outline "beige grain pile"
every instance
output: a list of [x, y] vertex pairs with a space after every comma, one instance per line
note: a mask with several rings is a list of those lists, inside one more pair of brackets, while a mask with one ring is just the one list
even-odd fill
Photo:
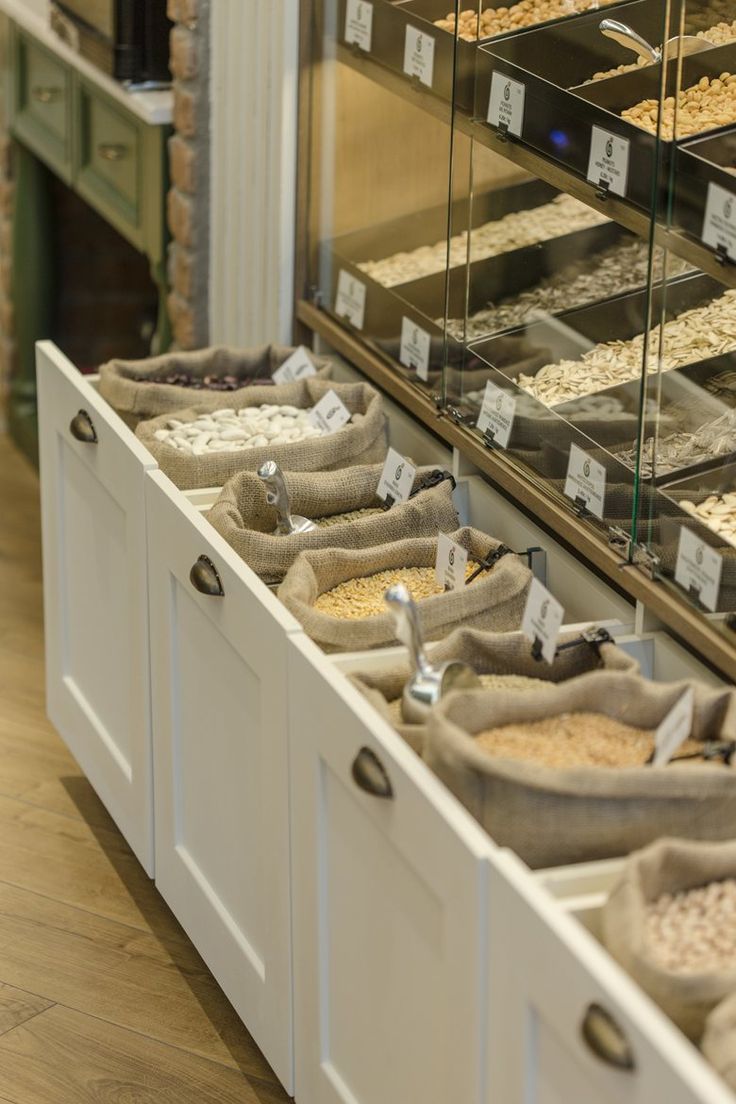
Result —
[[[479, 14], [478, 7], [465, 9], [459, 13], [457, 20], [458, 37], [466, 41], [474, 41], [495, 36], [572, 15], [613, 2], [615, 0], [520, 0], [512, 5], [485, 9]], [[455, 31], [456, 21], [455, 13], [451, 11], [445, 18], [435, 20], [435, 25], [451, 33]]]
[[[382, 571], [372, 575], [348, 580], [318, 596], [314, 603], [314, 609], [330, 616], [353, 620], [384, 614], [386, 610], [384, 598], [386, 589], [400, 583], [406, 586], [415, 602], [444, 593], [444, 588], [437, 583], [434, 567], [407, 567]], [[466, 578], [476, 569], [477, 563], [467, 563]]]
[[[730, 22], [722, 21], [705, 30], [697, 31], [696, 36], [715, 46], [724, 45], [736, 40], [736, 19]], [[651, 64], [647, 59], [639, 57], [636, 61], [629, 63], [624, 63], [608, 70], [595, 73], [590, 79], [583, 83], [587, 84], [610, 77], [633, 71], [646, 65]]]
[[[736, 122], [736, 74], [722, 72], [719, 77], [711, 78], [704, 76], [697, 83], [678, 93], [676, 98], [672, 96], [665, 98], [662, 105], [660, 132], [664, 139], [682, 138]], [[622, 118], [656, 135], [660, 116], [659, 99], [648, 98], [621, 112]]]
[[315, 523], [319, 528], [324, 528], [353, 521], [363, 517], [380, 514], [384, 511], [382, 507], [367, 507], [343, 513], [327, 516], [315, 519]]
[[672, 894], [666, 893], [647, 906], [645, 920], [645, 937], [648, 953], [656, 964], [669, 971], [680, 974], [712, 973], [736, 968], [736, 879], [730, 878]]

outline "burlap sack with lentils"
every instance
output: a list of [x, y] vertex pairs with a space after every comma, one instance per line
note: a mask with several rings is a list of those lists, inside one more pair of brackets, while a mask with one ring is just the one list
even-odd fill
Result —
[[625, 855], [663, 835], [716, 840], [736, 836], [736, 771], [733, 767], [695, 762], [656, 768], [650, 766], [557, 768], [547, 764], [491, 756], [475, 744], [475, 735], [507, 724], [540, 721], [566, 713], [601, 713], [636, 728], [655, 730], [691, 684], [696, 692], [692, 738], [698, 741], [736, 738], [736, 691], [715, 690], [698, 683], [654, 683], [634, 675], [597, 671], [572, 681], [526, 694], [503, 691], [453, 692], [433, 710], [428, 726], [423, 758], [499, 844], [514, 849], [529, 866], [537, 868]]
[[[736, 968], [705, 972], [679, 973], [660, 964], [648, 946], [646, 932], [646, 908], [665, 893], [672, 894], [736, 876], [736, 841], [713, 843], [696, 843], [680, 839], [662, 839], [630, 856], [603, 909], [603, 935], [606, 946], [623, 967], [692, 1041], [698, 1042], [704, 1032], [707, 1017], [728, 994], [736, 992]], [[732, 1036], [731, 1065], [736, 1059], [736, 1047]], [[717, 1033], [711, 1033], [711, 1047]], [[736, 827], [732, 822], [731, 835]]]
[[198, 456], [182, 453], [165, 442], [157, 441], [155, 433], [166, 426], [171, 417], [187, 423], [206, 411], [199, 404], [140, 423], [135, 433], [157, 461], [161, 470], [182, 490], [221, 486], [237, 472], [245, 470], [256, 471], [266, 460], [273, 460], [285, 471], [335, 471], [348, 466], [384, 462], [387, 448], [387, 425], [381, 395], [367, 383], [339, 384], [311, 378], [269, 388], [267, 399], [251, 388], [222, 405], [238, 410], [263, 404], [291, 405], [301, 409], [311, 409], [332, 389], [353, 416], [350, 422], [332, 434], [310, 438], [301, 442], [266, 446], [231, 452], [218, 451]]
[[704, 1056], [732, 1089], [736, 1093], [736, 982], [732, 993], [716, 1007], [707, 1018], [702, 1040], [701, 1047]]
[[[201, 410], [211, 410], [232, 405], [232, 399], [238, 398], [244, 388], [261, 403], [269, 403], [274, 387], [268, 382], [276, 370], [296, 351], [292, 348], [270, 345], [249, 349], [241, 349], [219, 346], [188, 352], [175, 352], [135, 361], [114, 359], [101, 366], [99, 389], [101, 395], [130, 427], [135, 428], [140, 421], [181, 409], [195, 401]], [[201, 389], [164, 382], [166, 378], [182, 372], [199, 381], [210, 376], [220, 378], [231, 376], [242, 382], [238, 390], [228, 391]], [[331, 361], [309, 352], [319, 378], [330, 378], [332, 370]]]
[[[394, 616], [389, 612], [356, 619], [342, 618], [314, 609], [316, 599], [342, 582], [387, 571], [396, 571], [396, 581], [404, 581], [411, 591], [410, 579], [401, 575], [401, 569], [420, 567], [434, 569], [437, 553], [437, 537], [408, 539], [361, 550], [334, 549], [302, 552], [289, 570], [278, 592], [279, 598], [301, 623], [306, 633], [328, 653], [365, 650], [397, 644]], [[424, 640], [439, 640], [459, 625], [503, 632], [520, 628], [532, 575], [523, 558], [510, 554], [504, 556], [474, 582], [460, 591], [449, 592], [424, 599], [417, 604]], [[468, 551], [470, 560], [479, 562], [499, 547], [501, 543], [472, 528], [461, 528], [450, 535]]]
[[[434, 667], [452, 660], [468, 663], [480, 676], [521, 676], [538, 680], [540, 690], [550, 683], [564, 682], [596, 670], [609, 670], [635, 674], [640, 670], [637, 661], [613, 642], [587, 643], [579, 633], [561, 634], [559, 645], [575, 644], [559, 653], [553, 664], [538, 662], [532, 657], [529, 640], [521, 633], [490, 633], [475, 629], [457, 628], [446, 639], [429, 646], [427, 656]], [[402, 719], [399, 707], [403, 689], [412, 672], [409, 662], [394, 663], [366, 672], [353, 672], [353, 682], [382, 716], [393, 724], [414, 750], [421, 753], [426, 739], [426, 724], [408, 724]]]
[[[228, 481], [207, 516], [208, 520], [253, 570], [269, 583], [280, 582], [300, 551], [324, 548], [362, 548], [417, 536], [429, 537], [456, 529], [459, 518], [452, 499], [454, 482], [450, 477], [424, 490], [418, 489], [430, 474], [442, 475], [437, 469], [423, 468], [418, 470], [414, 486], [418, 491], [413, 497], [386, 510], [376, 495], [383, 464], [347, 468], [340, 472], [284, 473], [290, 499], [291, 512], [322, 524], [316, 531], [285, 536], [273, 534], [277, 518], [275, 509], [267, 504], [264, 483], [254, 472], [241, 472]], [[344, 517], [350, 513], [364, 511], [364, 516]]]

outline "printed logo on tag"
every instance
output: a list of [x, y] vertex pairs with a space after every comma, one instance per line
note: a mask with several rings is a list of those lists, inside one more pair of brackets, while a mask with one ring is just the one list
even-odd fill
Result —
[[630, 145], [630, 141], [594, 125], [591, 131], [591, 140], [587, 179], [596, 185], [607, 184], [610, 192], [625, 197], [627, 191]]
[[683, 526], [680, 531], [675, 573], [675, 581], [687, 591], [698, 599], [705, 608], [714, 613], [717, 609], [723, 563], [721, 555], [713, 548], [697, 536], [695, 532]]
[[732, 193], [716, 184], [711, 182], [708, 186], [707, 198], [702, 235], [703, 242], [711, 248], [724, 250], [730, 259], [736, 261], [736, 196]]
[[335, 313], [340, 317], [345, 318], [358, 329], [362, 329], [364, 324], [367, 289], [366, 285], [345, 270], [340, 270], [339, 274], [335, 304]]
[[433, 36], [408, 25], [406, 29], [403, 71], [410, 76], [417, 77], [421, 83], [431, 88], [433, 83], [433, 76], [435, 40]]
[[429, 333], [420, 327], [410, 319], [404, 316], [402, 322], [400, 353], [400, 362], [409, 368], [415, 370], [418, 377], [424, 381], [428, 381], [430, 359], [431, 337]]
[[468, 557], [467, 550], [444, 533], [439, 533], [435, 571], [436, 580], [439, 585], [454, 590], [459, 590], [465, 588]]
[[293, 382], [297, 380], [307, 378], [316, 374], [316, 369], [305, 346], [299, 346], [272, 375], [273, 381], [279, 384]]
[[491, 125], [499, 127], [503, 126], [508, 132], [516, 136], [521, 137], [523, 127], [525, 94], [525, 87], [523, 83], [513, 80], [501, 73], [495, 71], [492, 76], [491, 87], [487, 120]]
[[604, 466], [591, 458], [585, 451], [573, 444], [570, 449], [568, 468], [564, 492], [566, 496], [579, 503], [593, 516], [603, 519], [604, 513], [606, 482], [606, 471]]
[[410, 496], [416, 476], [416, 468], [404, 457], [393, 448], [389, 448], [384, 466], [377, 489], [377, 496], [384, 501], [392, 498], [394, 503], [407, 501]]
[[683, 694], [658, 727], [655, 734], [655, 750], [652, 762], [653, 766], [664, 766], [669, 762], [682, 743], [690, 736], [692, 730], [694, 707], [694, 690], [691, 686]]
[[516, 407], [516, 397], [494, 385], [491, 381], [487, 381], [480, 413], [477, 423], [477, 427], [481, 433], [485, 433], [489, 429], [493, 435], [493, 442], [504, 449], [508, 447], [514, 422]]
[[564, 616], [564, 608], [537, 579], [533, 578], [530, 587], [521, 628], [526, 637], [535, 645], [540, 647], [542, 657], [550, 664], [554, 662], [557, 644]]
[[345, 28], [345, 41], [348, 45], [355, 44], [365, 51], [370, 53], [372, 41], [373, 4], [367, 0], [347, 0]]
[[327, 433], [334, 433], [348, 423], [352, 415], [334, 391], [330, 390], [313, 408], [308, 415], [311, 424]]

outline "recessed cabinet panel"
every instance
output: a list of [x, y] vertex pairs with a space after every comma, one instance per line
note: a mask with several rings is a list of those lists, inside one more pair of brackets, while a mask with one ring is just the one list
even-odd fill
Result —
[[156, 462], [71, 363], [48, 341], [37, 346], [41, 488], [43, 531], [47, 712], [148, 873], [153, 873], [153, 836], [149, 660], [144, 477]]
[[13, 73], [12, 128], [26, 145], [68, 183], [71, 178], [72, 70], [50, 51], [21, 31], [15, 30], [11, 37]]
[[292, 1049], [286, 660], [288, 635], [300, 627], [194, 507], [161, 473], [155, 472], [147, 482], [155, 779], [157, 885], [286, 1088], [293, 1086]]
[[448, 1100], [476, 1101], [484, 1099], [481, 1082], [481, 971], [485, 934], [482, 900], [485, 857], [494, 847], [391, 728], [367, 708], [363, 699], [311, 642], [300, 636], [290, 640], [290, 698], [301, 705], [291, 714], [292, 822], [296, 1043], [296, 1093], [300, 1104], [446, 1104]]

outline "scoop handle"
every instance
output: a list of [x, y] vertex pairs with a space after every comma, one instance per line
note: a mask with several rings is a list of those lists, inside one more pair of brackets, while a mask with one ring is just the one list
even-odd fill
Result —
[[396, 625], [396, 636], [408, 649], [414, 673], [419, 672], [423, 673], [429, 671], [429, 664], [425, 652], [417, 608], [407, 588], [402, 584], [395, 584], [385, 592], [384, 599], [395, 619]]
[[612, 39], [622, 46], [632, 51], [649, 62], [654, 63], [661, 61], [661, 50], [654, 47], [640, 35], [625, 23], [612, 19], [605, 19], [599, 24], [599, 29], [603, 35]]
[[269, 505], [275, 509], [277, 514], [277, 523], [276, 532], [287, 535], [293, 532], [294, 526], [291, 515], [289, 494], [283, 474], [277, 463], [273, 461], [266, 461], [258, 470], [258, 474], [265, 484], [266, 490], [266, 499]]

